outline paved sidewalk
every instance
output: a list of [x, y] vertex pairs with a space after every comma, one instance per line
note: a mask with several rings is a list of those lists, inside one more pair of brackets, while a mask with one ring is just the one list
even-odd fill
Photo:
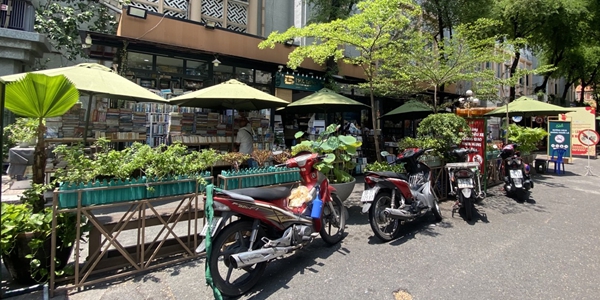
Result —
[[[102, 283], [81, 291], [72, 290], [67, 294], [56, 295], [53, 299], [89, 300], [102, 299], [126, 299], [130, 300], [145, 299], [210, 299], [211, 293], [204, 283], [204, 259], [197, 259], [183, 263], [152, 271], [148, 273], [130, 278]], [[592, 171], [597, 175], [593, 177], [583, 176], [586, 171], [587, 159], [575, 159], [573, 163], [566, 165], [565, 183], [575, 180], [585, 184], [585, 190], [593, 195], [598, 191], [588, 191], [588, 187], [600, 185], [600, 159], [591, 160]], [[360, 198], [363, 188], [362, 180], [356, 184], [351, 197], [345, 201], [345, 205], [355, 210], [360, 206]], [[36, 299], [43, 299], [43, 291], [37, 291], [10, 298], [15, 300]], [[534, 178], [540, 186], [544, 185], [543, 180], [551, 179], [555, 181], [561, 176], [550, 173], [542, 175], [535, 175]], [[6, 276], [5, 270], [2, 268], [2, 291], [8, 282]], [[500, 186], [490, 188], [495, 193], [500, 191]], [[566, 183], [574, 190], [583, 189]], [[285, 284], [274, 282], [275, 285], [284, 285], [280, 288], [285, 290]], [[358, 226], [351, 222], [348, 227]], [[445, 209], [451, 204], [447, 203], [443, 205]], [[259, 295], [256, 299], [263, 299]]]

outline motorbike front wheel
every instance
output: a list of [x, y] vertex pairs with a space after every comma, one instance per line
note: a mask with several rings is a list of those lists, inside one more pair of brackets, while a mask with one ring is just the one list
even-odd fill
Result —
[[[391, 207], [392, 200], [389, 192], [382, 192], [377, 194], [369, 210], [369, 221], [374, 234], [380, 239], [386, 243], [396, 237], [400, 228], [400, 221], [397, 219], [389, 218], [384, 214], [384, 210]], [[396, 199], [395, 207], [397, 208], [400, 205]]]
[[[230, 255], [248, 251], [249, 248], [253, 222], [249, 221], [236, 221], [225, 227], [218, 235], [212, 247], [212, 253], [209, 261], [210, 271], [212, 277], [215, 285], [221, 293], [227, 296], [236, 297], [242, 295], [252, 288], [259, 280], [265, 270], [267, 262], [262, 262], [248, 267], [240, 268], [234, 268], [230, 262]], [[265, 236], [263, 229], [259, 229], [257, 236], [252, 248], [254, 250], [261, 248], [264, 244], [260, 239]]]
[[338, 243], [345, 237], [344, 234], [346, 218], [345, 213], [342, 202], [336, 194], [332, 194], [331, 197], [332, 197], [333, 211], [331, 209], [329, 205], [325, 204], [323, 208], [322, 227], [320, 231], [320, 235], [323, 240], [328, 244], [333, 245]]

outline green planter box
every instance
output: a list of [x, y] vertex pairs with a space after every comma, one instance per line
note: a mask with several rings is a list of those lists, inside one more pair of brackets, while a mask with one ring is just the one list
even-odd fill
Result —
[[221, 175], [224, 179], [220, 184], [220, 188], [224, 189], [227, 185], [227, 189], [231, 189], [255, 187], [265, 186], [285, 183], [299, 181], [300, 179], [299, 169], [297, 168], [292, 169], [286, 168], [265, 167], [263, 168], [258, 168], [240, 169], [239, 171], [227, 170], [222, 170]]
[[92, 183], [73, 185], [66, 183], [60, 184], [59, 191], [64, 193], [59, 193], [58, 198], [58, 202], [59, 208], [72, 208], [77, 207], [77, 203], [80, 192], [81, 194], [81, 205], [86, 206], [138, 200], [142, 199], [146, 197], [146, 187], [142, 185], [140, 186], [132, 186], [136, 184], [141, 184], [146, 182], [146, 178], [138, 178], [140, 179], [124, 180], [97, 181]]

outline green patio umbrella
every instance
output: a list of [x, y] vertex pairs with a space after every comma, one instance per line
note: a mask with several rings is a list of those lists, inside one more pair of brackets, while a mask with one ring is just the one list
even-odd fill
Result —
[[341, 110], [346, 111], [352, 111], [364, 109], [370, 109], [370, 106], [364, 104], [337, 93], [327, 88], [324, 88], [310, 95], [289, 104], [283, 111], [287, 113], [316, 113], [321, 112], [326, 113], [334, 110], [337, 111]]
[[420, 101], [416, 100], [409, 100], [409, 101], [389, 112], [379, 118], [390, 117], [401, 117], [405, 119], [417, 119], [425, 117], [428, 115], [433, 113], [433, 110], [426, 104]]
[[225, 109], [248, 110], [257, 110], [271, 108], [283, 107], [289, 104], [289, 102], [247, 85], [234, 79], [225, 82], [169, 99], [170, 104], [188, 107], [195, 107], [211, 109]]
[[485, 114], [488, 117], [499, 117], [514, 116], [518, 116], [529, 117], [534, 116], [555, 115], [575, 111], [571, 108], [563, 107], [539, 101], [528, 97], [523, 96], [506, 105], [498, 108]]
[[[50, 76], [63, 75], [71, 81], [81, 94], [89, 95], [89, 99], [86, 114], [84, 137], [84, 142], [87, 141], [87, 135], [91, 112], [92, 97], [97, 96], [115, 99], [142, 102], [167, 102], [167, 100], [157, 95], [112, 71], [110, 68], [96, 63], [83, 63], [74, 66], [50, 69], [31, 72]], [[25, 77], [26, 73], [19, 73], [0, 77], [0, 79], [9, 82], [15, 81]]]

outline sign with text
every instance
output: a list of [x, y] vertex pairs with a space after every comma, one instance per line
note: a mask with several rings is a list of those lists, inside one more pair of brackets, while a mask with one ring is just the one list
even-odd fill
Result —
[[571, 127], [571, 121], [562, 121], [550, 120], [548, 123], [548, 156], [552, 156], [554, 150], [562, 149], [566, 150], [566, 151], [563, 157], [566, 158], [570, 158], [572, 155], [571, 150], [572, 150]]
[[298, 74], [278, 73], [277, 72], [275, 80], [275, 86], [278, 88], [307, 91], [318, 91], [324, 87], [324, 83], [323, 79], [311, 76], [302, 75]]
[[[589, 154], [591, 157], [596, 155], [596, 147], [588, 147], [582, 144], [581, 143], [578, 138], [580, 132], [587, 129], [595, 128], [595, 109], [592, 107], [579, 107], [577, 108], [571, 108], [576, 111], [567, 113], [563, 115], [559, 115], [559, 120], [571, 120], [571, 135], [572, 145], [571, 154], [575, 156], [585, 156]], [[590, 151], [588, 154], [588, 150]]]
[[480, 170], [484, 171], [484, 160], [486, 148], [486, 136], [485, 127], [486, 129], [485, 119], [467, 119], [468, 124], [471, 129], [472, 135], [471, 137], [464, 138], [460, 145], [461, 148], [473, 148], [478, 152], [469, 154], [469, 162], [480, 162]]

